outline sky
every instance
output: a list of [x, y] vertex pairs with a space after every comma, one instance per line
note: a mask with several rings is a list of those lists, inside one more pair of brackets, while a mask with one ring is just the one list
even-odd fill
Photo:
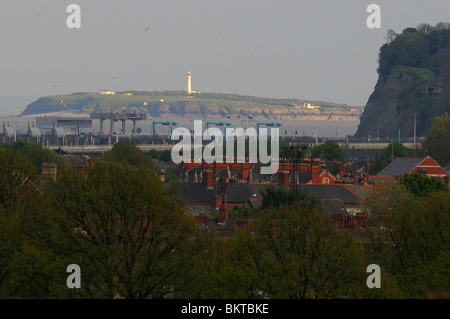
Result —
[[[0, 0], [0, 97], [34, 97], [82, 92], [97, 92], [103, 89], [119, 91], [134, 90], [185, 90], [188, 70], [192, 75], [192, 89], [202, 92], [227, 93], [278, 98], [290, 98], [341, 103], [353, 105], [365, 105], [377, 81], [378, 54], [388, 30], [392, 29], [398, 33], [408, 27], [414, 27], [423, 22], [434, 25], [440, 22], [449, 22], [450, 1], [446, 0], [308, 0], [175, 0], [70, 0]], [[72, 3], [81, 7], [81, 28], [68, 29], [67, 24], [67, 8]], [[368, 28], [366, 21], [370, 14], [366, 8], [371, 4], [379, 4], [381, 11], [381, 28]]]

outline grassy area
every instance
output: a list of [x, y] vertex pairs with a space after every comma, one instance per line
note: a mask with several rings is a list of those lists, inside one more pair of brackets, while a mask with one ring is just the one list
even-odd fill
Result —
[[118, 92], [114, 95], [81, 92], [68, 95], [58, 95], [41, 98], [30, 104], [27, 108], [26, 112], [30, 114], [54, 111], [70, 110], [87, 111], [89, 112], [95, 109], [101, 109], [105, 110], [132, 107], [146, 107], [149, 109], [158, 109], [162, 111], [169, 109], [177, 112], [182, 112], [188, 109], [223, 110], [232, 111], [236, 110], [269, 109], [273, 110], [280, 109], [293, 108], [296, 106], [303, 107], [303, 103], [309, 103], [321, 106], [321, 110], [334, 111], [348, 111], [358, 107], [330, 102], [299, 100], [301, 99], [280, 99], [248, 96], [236, 94], [204, 93], [195, 94], [188, 96], [184, 91], [154, 91], [150, 92], [146, 91], [127, 91], [123, 92]]
[[400, 69], [402, 72], [414, 74], [418, 77], [419, 82], [428, 82], [432, 83], [446, 80], [444, 79], [446, 78], [438, 74], [437, 79], [435, 74], [431, 69], [427, 68], [417, 68], [404, 66], [400, 66]]

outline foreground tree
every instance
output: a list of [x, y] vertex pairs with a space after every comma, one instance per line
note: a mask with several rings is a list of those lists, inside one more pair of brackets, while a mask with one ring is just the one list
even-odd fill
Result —
[[[397, 204], [392, 203], [388, 223], [385, 228], [374, 228], [367, 233], [368, 239], [367, 251], [371, 260], [385, 269], [388, 274], [393, 277], [404, 298], [424, 298], [431, 293], [448, 293], [450, 289], [450, 254], [450, 197], [447, 190], [432, 192], [416, 201], [410, 194], [410, 200], [396, 200]], [[397, 197], [393, 194], [392, 198]]]
[[139, 149], [134, 141], [122, 141], [115, 144], [111, 151], [104, 155], [103, 158], [106, 161], [113, 162], [124, 165], [128, 165], [132, 167], [145, 168], [149, 169], [151, 171], [156, 172], [157, 170], [153, 163], [152, 158], [147, 154], [143, 152]]
[[39, 173], [41, 169], [41, 165], [45, 162], [55, 162], [57, 165], [59, 170], [63, 169], [67, 166], [66, 161], [64, 157], [50, 150], [43, 147], [39, 144], [34, 142], [30, 143], [21, 140], [14, 143], [7, 144], [3, 144], [2, 148], [14, 150], [13, 151], [17, 154], [27, 159], [31, 162]]
[[321, 201], [319, 197], [314, 196], [308, 191], [301, 191], [296, 195], [292, 193], [289, 189], [285, 188], [278, 187], [274, 185], [269, 185], [260, 193], [263, 197], [262, 208], [279, 208], [280, 206], [287, 205], [300, 201], [308, 209], [312, 209], [316, 207], [321, 205]]
[[[43, 215], [48, 203], [43, 195], [42, 186], [36, 173], [36, 168], [25, 158], [17, 154], [13, 149], [0, 149], [0, 172], [1, 176], [0, 187], [0, 298], [70, 297], [58, 288], [65, 286], [65, 268], [68, 264], [52, 252], [49, 248], [45, 246], [41, 236], [54, 228], [49, 223], [48, 215]], [[36, 229], [40, 230], [40, 236], [35, 236]], [[53, 233], [54, 238], [58, 238], [57, 233]], [[64, 291], [68, 292], [67, 286]]]
[[[0, 212], [0, 274], [0, 296], [11, 298], [74, 298], [78, 297], [103, 298], [158, 298], [171, 297], [177, 277], [187, 256], [184, 251], [193, 230], [192, 223], [178, 204], [171, 199], [156, 176], [147, 168], [132, 168], [114, 163], [101, 161], [83, 169], [68, 169], [61, 174], [57, 182], [44, 189], [29, 206], [25, 200]], [[66, 267], [72, 263], [81, 267], [81, 289], [68, 289], [66, 285]]]
[[191, 223], [177, 203], [172, 201], [157, 178], [147, 169], [133, 169], [107, 162], [100, 162], [91, 168], [87, 168], [80, 176], [70, 171], [60, 178], [52, 195], [53, 208], [62, 214], [66, 229], [70, 234], [71, 248], [75, 250], [81, 261], [79, 265], [83, 270], [86, 287], [94, 296], [111, 298], [117, 296], [128, 298], [160, 298], [168, 296], [173, 289], [172, 282], [182, 264], [180, 252], [192, 230]]
[[27, 159], [19, 155], [11, 149], [0, 149], [0, 206], [7, 206], [12, 203], [17, 201], [23, 193], [22, 188], [26, 182], [37, 183], [36, 169], [33, 166]]
[[384, 183], [375, 185], [373, 192], [369, 193], [367, 197], [361, 204], [364, 210], [368, 215], [368, 220], [369, 226], [376, 226], [384, 224], [390, 221], [392, 211], [396, 209], [405, 203], [410, 203], [413, 199], [412, 194], [407, 191], [404, 185], [397, 183]]
[[253, 231], [241, 231], [226, 240], [222, 237], [208, 237], [197, 244], [198, 252], [183, 271], [193, 279], [185, 282], [184, 293], [178, 297], [201, 298], [241, 298], [248, 299], [275, 298], [292, 299], [315, 298], [344, 298], [360, 296], [365, 282], [365, 265], [363, 251], [348, 233], [338, 231], [332, 224], [328, 214], [320, 206], [310, 209], [300, 201], [287, 205], [282, 205], [277, 209], [270, 207], [262, 210], [255, 221]]

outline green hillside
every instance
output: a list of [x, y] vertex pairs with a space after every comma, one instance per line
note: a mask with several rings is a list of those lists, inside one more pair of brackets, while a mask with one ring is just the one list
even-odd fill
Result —
[[415, 28], [406, 28], [400, 35], [390, 30], [387, 37], [388, 42], [381, 47], [379, 55], [379, 78], [374, 91], [370, 97], [362, 115], [356, 136], [375, 136], [380, 135], [380, 137], [398, 136], [398, 129], [404, 137], [413, 136], [414, 132], [414, 112], [417, 116], [417, 136], [426, 136], [430, 129], [433, 118], [450, 112], [450, 23], [440, 23], [435, 26], [423, 23]]
[[220, 116], [236, 114], [257, 114], [263, 112], [287, 112], [305, 110], [302, 104], [307, 103], [320, 106], [320, 112], [327, 112], [346, 113], [358, 108], [350, 105], [319, 101], [309, 101], [297, 99], [282, 99], [257, 97], [234, 94], [203, 93], [188, 95], [183, 91], [128, 91], [124, 92], [118, 92], [114, 95], [109, 95], [97, 93], [75, 93], [68, 95], [49, 96], [40, 98], [27, 106], [21, 115], [27, 115], [60, 111], [72, 111], [89, 112], [103, 110], [132, 110], [140, 112], [147, 112], [154, 116], [171, 113], [176, 116], [181, 116], [187, 114], [216, 114]]

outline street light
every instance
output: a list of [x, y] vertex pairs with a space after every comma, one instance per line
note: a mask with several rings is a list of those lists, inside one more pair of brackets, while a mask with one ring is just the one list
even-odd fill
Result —
[[416, 115], [421, 114], [419, 113], [413, 113], [414, 117], [414, 144], [416, 144]]

